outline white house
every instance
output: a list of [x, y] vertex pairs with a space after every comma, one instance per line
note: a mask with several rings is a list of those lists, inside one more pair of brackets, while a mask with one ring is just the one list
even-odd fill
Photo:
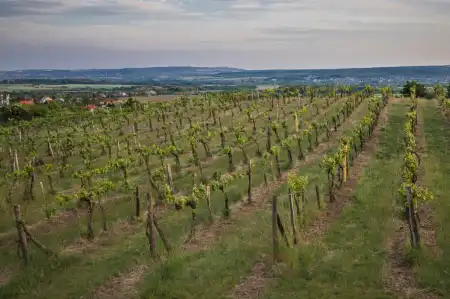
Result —
[[46, 97], [41, 98], [39, 101], [40, 104], [47, 104], [53, 101], [53, 99], [49, 97], [46, 96]]
[[59, 98], [55, 100], [60, 103], [64, 103], [65, 101], [66, 100], [62, 98]]
[[0, 94], [0, 105], [5, 106], [11, 105], [10, 104], [10, 95], [8, 94]]

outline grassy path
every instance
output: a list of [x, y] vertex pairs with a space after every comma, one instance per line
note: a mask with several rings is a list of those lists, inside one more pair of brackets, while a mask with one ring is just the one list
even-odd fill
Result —
[[422, 287], [446, 298], [450, 293], [450, 257], [447, 252], [450, 252], [450, 232], [448, 228], [450, 227], [450, 202], [447, 195], [450, 194], [450, 184], [448, 178], [450, 171], [450, 157], [448, 153], [450, 146], [450, 122], [442, 114], [442, 110], [437, 105], [437, 101], [419, 101], [419, 114], [422, 114], [425, 123], [424, 130], [424, 134], [427, 145], [427, 155], [423, 157], [423, 165], [425, 176], [423, 183], [434, 195], [434, 200], [430, 204], [435, 224], [436, 250], [429, 246], [424, 248], [419, 260], [414, 269], [420, 284]]
[[369, 165], [365, 170], [355, 189], [353, 204], [343, 208], [341, 216], [335, 221], [333, 226], [328, 230], [322, 239], [298, 246], [297, 253], [292, 262], [293, 268], [282, 272], [272, 284], [267, 287], [265, 298], [346, 298], [394, 298], [383, 289], [383, 264], [386, 258], [385, 239], [392, 233], [394, 212], [394, 208], [392, 199], [397, 190], [401, 159], [399, 155], [402, 149], [402, 128], [407, 107], [402, 103], [393, 103], [389, 109], [389, 122], [382, 131], [378, 150]]

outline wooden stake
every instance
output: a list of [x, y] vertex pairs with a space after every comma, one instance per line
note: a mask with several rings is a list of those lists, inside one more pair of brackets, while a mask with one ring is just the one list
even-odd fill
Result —
[[164, 233], [159, 225], [159, 224], [155, 216], [153, 214], [153, 222], [156, 229], [158, 233], [161, 238], [167, 252], [169, 254], [171, 253], [172, 249]]
[[147, 211], [147, 227], [146, 232], [149, 242], [149, 246], [152, 258], [155, 259], [157, 258], [156, 247], [156, 241], [154, 228], [154, 224], [153, 199], [151, 193], [146, 194], [147, 198], [147, 202], [148, 206]]
[[23, 229], [27, 236], [32, 242], [34, 244], [48, 256], [51, 256], [56, 254], [51, 250], [49, 249], [36, 239], [30, 232], [24, 223], [22, 222]]
[[290, 187], [288, 191], [289, 197], [289, 203], [290, 215], [291, 225], [293, 233], [293, 244], [296, 245], [298, 241], [298, 240], [295, 217], [293, 198], [293, 197]]
[[25, 264], [28, 264], [29, 260], [29, 256], [27, 238], [24, 230], [24, 226], [22, 224], [20, 208], [20, 205], [16, 204], [13, 208], [14, 208], [14, 215], [16, 223], [16, 226], [18, 234], [19, 240], [18, 239], [20, 249], [22, 254], [22, 258], [24, 259]]
[[135, 217], [138, 218], [140, 217], [140, 201], [139, 186], [137, 185], [135, 189]]
[[273, 196], [272, 203], [272, 235], [273, 255], [273, 262], [276, 263], [280, 261], [279, 242], [278, 230], [277, 217], [278, 214], [277, 209], [277, 204], [278, 200], [277, 196]]
[[167, 175], [168, 183], [171, 189], [172, 194], [175, 194], [175, 190], [173, 180], [171, 168], [171, 165], [169, 164], [167, 164]]
[[319, 188], [318, 185], [315, 185], [316, 198], [317, 202], [318, 209], [322, 209], [322, 202], [320, 196]]
[[420, 246], [420, 238], [419, 231], [416, 219], [414, 208], [414, 204], [411, 192], [411, 188], [407, 185], [405, 192], [406, 192], [407, 204], [406, 208], [407, 210], [407, 215], [410, 232], [410, 236], [411, 246], [414, 248], [419, 248]]
[[206, 188], [206, 198], [207, 204], [209, 215], [209, 219], [210, 223], [213, 223], [213, 217], [211, 205], [211, 198], [210, 185], [207, 185]]

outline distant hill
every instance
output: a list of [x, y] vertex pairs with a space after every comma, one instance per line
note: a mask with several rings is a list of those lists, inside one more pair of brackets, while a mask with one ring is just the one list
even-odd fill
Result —
[[222, 67], [160, 67], [138, 68], [108, 69], [92, 69], [70, 70], [55, 70], [51, 69], [45, 70], [29, 70], [7, 71], [0, 72], [0, 80], [17, 79], [86, 79], [111, 80], [115, 81], [119, 80], [128, 81], [142, 81], [167, 77], [174, 78], [185, 76], [196, 76], [215, 75], [224, 72], [231, 73], [243, 70], [234, 68]]
[[38, 81], [42, 83], [46, 81], [50, 83], [74, 83], [78, 82], [91, 83], [153, 84], [157, 83], [207, 85], [231, 85], [282, 84], [327, 84], [340, 83], [356, 85], [368, 84], [395, 85], [402, 84], [407, 80], [416, 80], [426, 84], [433, 84], [437, 82], [450, 82], [450, 66], [418, 66], [396, 67], [357, 68], [341, 69], [301, 70], [251, 70], [223, 67], [195, 67], [173, 66], [171, 67], [158, 67], [110, 69], [60, 70], [25, 70], [0, 72], [0, 81], [31, 82]]

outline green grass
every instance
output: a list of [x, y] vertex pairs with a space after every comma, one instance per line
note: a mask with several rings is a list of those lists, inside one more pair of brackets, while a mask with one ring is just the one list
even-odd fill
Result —
[[441, 253], [436, 256], [432, 254], [429, 248], [424, 248], [423, 253], [415, 267], [416, 273], [421, 284], [425, 288], [433, 290], [434, 292], [443, 296], [450, 294], [450, 257], [448, 254], [450, 251], [450, 232], [448, 228], [450, 227], [450, 202], [447, 195], [450, 194], [450, 184], [448, 178], [450, 171], [450, 158], [449, 154], [450, 142], [450, 124], [449, 120], [444, 118], [441, 109], [437, 107], [437, 101], [420, 101], [418, 111], [422, 116], [424, 123], [423, 129], [427, 146], [426, 151], [422, 161], [423, 165], [424, 178], [423, 183], [434, 195], [434, 200], [430, 203], [434, 212], [434, 224], [436, 231], [436, 238], [437, 246]]

